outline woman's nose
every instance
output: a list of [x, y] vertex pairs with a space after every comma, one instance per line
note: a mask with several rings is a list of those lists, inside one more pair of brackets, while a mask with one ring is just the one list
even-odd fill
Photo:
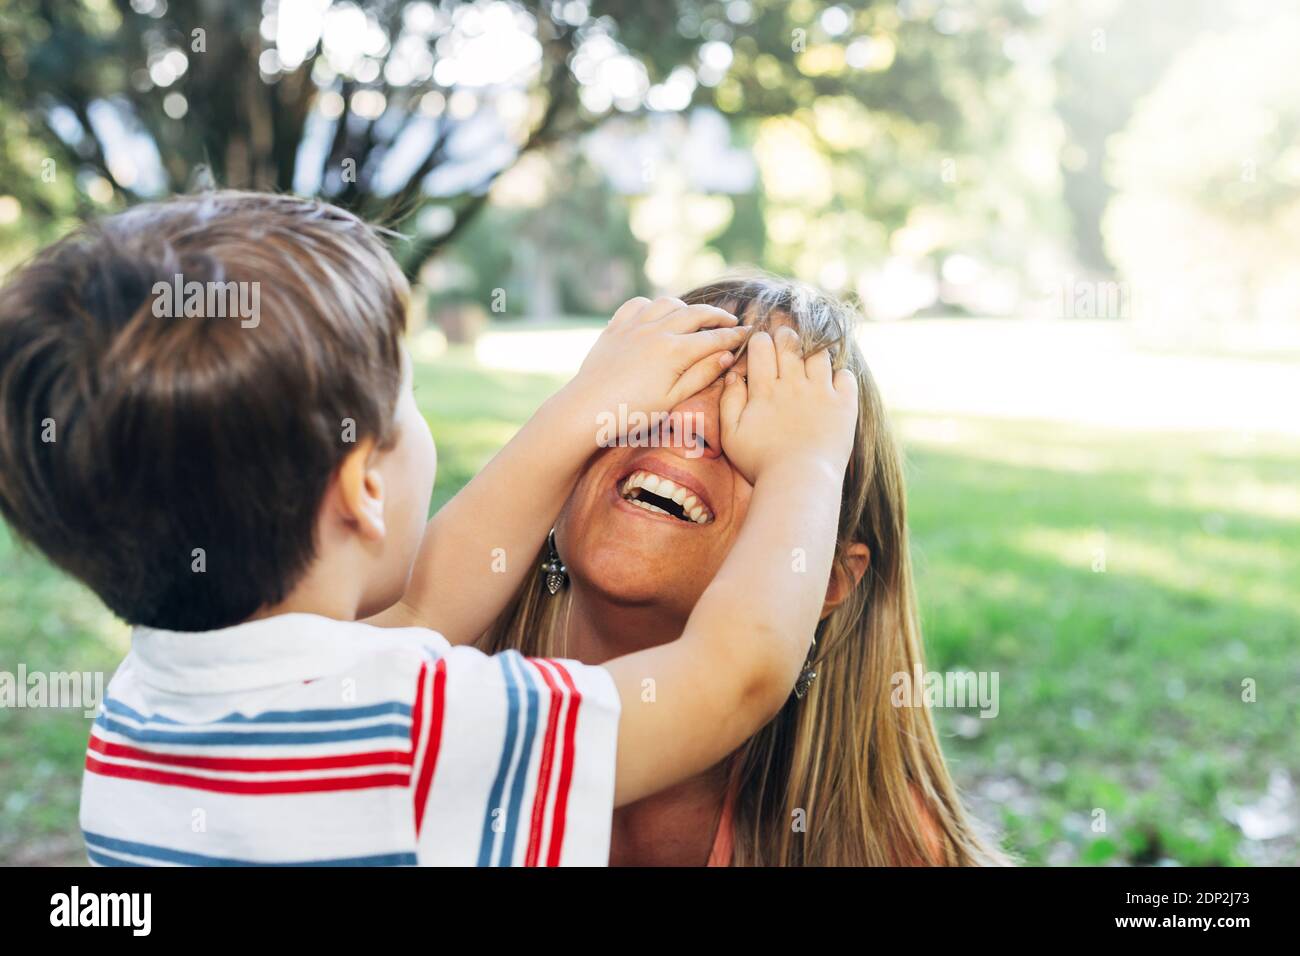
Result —
[[720, 435], [719, 401], [722, 388], [713, 386], [698, 393], [674, 407], [661, 431], [662, 445], [688, 458], [718, 458], [722, 453]]

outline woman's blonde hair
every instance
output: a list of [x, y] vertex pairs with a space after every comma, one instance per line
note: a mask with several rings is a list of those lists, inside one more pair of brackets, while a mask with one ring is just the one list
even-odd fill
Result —
[[[760, 275], [726, 279], [688, 292], [683, 301], [723, 307], [761, 329], [782, 316], [798, 331], [805, 352], [828, 347], [836, 369], [847, 367], [857, 376], [860, 397], [859, 424], [843, 490], [837, 557], [841, 567], [848, 545], [860, 541], [870, 549], [870, 563], [860, 582], [818, 627], [813, 667], [818, 674], [802, 701], [791, 697], [778, 715], [730, 758], [729, 775], [737, 794], [733, 817], [735, 865], [970, 865], [1006, 863], [1001, 853], [983, 839], [965, 813], [947, 770], [928, 707], [891, 705], [892, 676], [903, 672], [913, 679], [925, 670], [909, 552], [902, 464], [881, 399], [855, 338], [856, 310], [812, 288], [789, 280]], [[552, 598], [537, 580], [528, 581], [482, 642], [488, 651], [515, 648], [532, 655], [562, 656], [570, 590]]]

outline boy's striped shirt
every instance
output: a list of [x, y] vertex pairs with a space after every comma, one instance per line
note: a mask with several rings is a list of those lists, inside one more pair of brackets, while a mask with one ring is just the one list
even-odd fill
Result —
[[90, 861], [102, 865], [603, 865], [607, 863], [619, 701], [607, 671], [569, 661], [530, 659], [511, 651], [490, 657], [423, 629], [386, 629], [294, 613], [197, 635], [136, 628], [131, 651], [114, 677], [89, 739], [80, 815]]

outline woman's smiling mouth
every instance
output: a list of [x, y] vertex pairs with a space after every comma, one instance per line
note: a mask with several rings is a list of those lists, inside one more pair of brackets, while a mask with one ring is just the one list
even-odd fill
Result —
[[713, 513], [696, 494], [677, 482], [648, 470], [638, 469], [618, 482], [619, 496], [633, 506], [687, 523], [706, 524], [713, 520]]

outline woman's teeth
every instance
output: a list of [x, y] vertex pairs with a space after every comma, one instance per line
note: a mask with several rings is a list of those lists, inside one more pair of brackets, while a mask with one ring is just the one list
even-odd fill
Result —
[[646, 471], [636, 471], [626, 479], [620, 489], [621, 496], [632, 504], [650, 511], [701, 524], [709, 523], [714, 516], [696, 495], [668, 479]]

